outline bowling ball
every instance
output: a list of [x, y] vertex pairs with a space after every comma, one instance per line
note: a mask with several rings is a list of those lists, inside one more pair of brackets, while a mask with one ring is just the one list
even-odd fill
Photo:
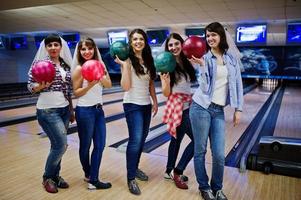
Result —
[[192, 55], [197, 58], [201, 58], [206, 52], [206, 44], [205, 40], [197, 36], [189, 36], [184, 42], [182, 46], [182, 50], [183, 52], [187, 57], [188, 58], [192, 58]]
[[176, 61], [174, 56], [169, 52], [162, 52], [155, 57], [154, 62], [156, 69], [159, 72], [165, 73], [169, 72], [173, 72], [175, 69], [176, 65]]
[[100, 61], [96, 60], [87, 60], [82, 66], [81, 72], [84, 79], [85, 79], [90, 82], [96, 80], [101, 80], [105, 73], [105, 68], [104, 66]]
[[125, 60], [129, 57], [129, 49], [128, 45], [124, 42], [120, 41], [117, 41], [113, 43], [110, 47], [110, 52], [111, 56], [115, 59], [116, 55], [117, 55], [119, 59], [124, 61]]
[[39, 83], [44, 82], [42, 81], [48, 82], [52, 82], [54, 79], [56, 72], [54, 65], [49, 61], [39, 61], [35, 63], [32, 68], [32, 75], [34, 80]]

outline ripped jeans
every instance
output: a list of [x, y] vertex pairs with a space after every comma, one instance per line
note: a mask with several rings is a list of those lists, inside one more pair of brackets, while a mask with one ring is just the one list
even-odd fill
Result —
[[43, 174], [43, 179], [53, 178], [58, 177], [61, 167], [61, 159], [67, 148], [67, 130], [69, 125], [70, 115], [69, 106], [59, 108], [41, 109], [37, 109], [37, 118], [40, 125], [49, 138], [51, 146], [49, 154], [46, 162], [44, 176]]

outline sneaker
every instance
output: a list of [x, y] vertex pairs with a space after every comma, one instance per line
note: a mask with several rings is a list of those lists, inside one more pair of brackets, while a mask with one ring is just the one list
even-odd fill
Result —
[[62, 189], [69, 188], [69, 185], [62, 177], [58, 176], [58, 177], [54, 179], [54, 181], [56, 184], [58, 188], [64, 188]]
[[56, 183], [51, 179], [50, 178], [45, 180], [44, 179], [43, 183], [42, 183], [46, 191], [50, 193], [57, 193], [58, 191]]
[[141, 193], [141, 192], [139, 188], [138, 184], [135, 179], [133, 180], [128, 181], [128, 187], [130, 192], [135, 195], [140, 195]]
[[141, 181], [148, 181], [148, 177], [142, 170], [138, 169], [137, 168], [136, 174], [136, 178]]
[[[170, 180], [171, 179], [172, 181], [173, 178], [172, 173], [169, 173], [165, 172], [164, 177], [165, 179]], [[189, 178], [188, 177], [184, 175], [180, 175], [181, 180], [184, 182], [188, 182]]]
[[89, 182], [88, 184], [88, 188], [89, 190], [102, 189], [108, 189], [112, 187], [111, 183], [107, 182], [103, 182], [97, 181], [95, 182]]
[[173, 178], [172, 174], [170, 173], [165, 172], [164, 174], [164, 178], [168, 180], [172, 180]]
[[213, 190], [203, 190], [201, 191], [200, 192], [200, 193], [203, 199], [206, 200], [215, 200], [215, 197], [212, 191]]
[[182, 180], [180, 175], [179, 175], [174, 172], [174, 174], [173, 179], [176, 186], [181, 189], [188, 189], [188, 185]]
[[222, 190], [218, 190], [215, 195], [216, 199], [217, 200], [228, 200], [228, 199], [225, 194], [224, 194]]

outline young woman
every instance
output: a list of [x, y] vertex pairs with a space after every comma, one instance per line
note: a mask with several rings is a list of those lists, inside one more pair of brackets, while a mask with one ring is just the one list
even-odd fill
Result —
[[[222, 200], [228, 199], [222, 191], [223, 183], [223, 178], [225, 158], [224, 152], [225, 142], [225, 125], [224, 112], [223, 107], [230, 102], [230, 106], [235, 108], [233, 119], [234, 127], [239, 123], [241, 116], [243, 101], [243, 90], [240, 69], [240, 63], [233, 55], [228, 53], [229, 47], [226, 38], [226, 34], [222, 24], [215, 22], [210, 24], [205, 28], [207, 47], [208, 52], [200, 59], [192, 58], [191, 61], [199, 63], [201, 67], [201, 80], [200, 85], [193, 96], [193, 101], [190, 110], [190, 118], [192, 127], [195, 146], [194, 151], [194, 163], [197, 180], [201, 196], [207, 200], [213, 199]], [[212, 175], [210, 185], [208, 183], [208, 178], [205, 167], [205, 157], [208, 138], [210, 139], [210, 145], [212, 153]]]
[[59, 188], [68, 188], [69, 186], [67, 182], [60, 176], [61, 162], [62, 157], [67, 148], [67, 130], [69, 125], [69, 121], [73, 122], [74, 120], [73, 108], [71, 98], [72, 87], [70, 70], [71, 58], [71, 54], [66, 42], [56, 34], [50, 34], [42, 42], [36, 55], [33, 64], [41, 60], [48, 60], [54, 64], [56, 73], [53, 82], [47, 82], [37, 83], [32, 76], [32, 67], [29, 71], [28, 89], [33, 93], [40, 93], [37, 103], [37, 118], [40, 125], [49, 138], [51, 146], [47, 160], [43, 177], [43, 184], [46, 191], [50, 193], [57, 193]]
[[[126, 91], [124, 95], [123, 104], [129, 135], [129, 139], [126, 152], [127, 170], [127, 178], [129, 191], [133, 194], [137, 195], [141, 194], [141, 192], [135, 178], [144, 181], [148, 181], [148, 176], [143, 171], [138, 168], [141, 155], [145, 141], [149, 131], [152, 112], [153, 112], [153, 116], [157, 113], [158, 107], [154, 84], [154, 80], [156, 77], [156, 73], [150, 47], [147, 42], [147, 35], [142, 29], [134, 29], [129, 35], [129, 42], [130, 46], [129, 51], [129, 59], [122, 61], [117, 57], [115, 61], [121, 65], [121, 73], [122, 71], [121, 84], [122, 88]], [[152, 98], [152, 104], [150, 103]]]
[[[85, 176], [84, 180], [88, 182], [88, 189], [107, 189], [111, 187], [111, 183], [101, 182], [99, 180], [99, 170], [106, 139], [106, 129], [104, 112], [102, 108], [102, 91], [103, 87], [111, 87], [112, 85], [109, 75], [105, 68], [105, 75], [102, 79], [89, 82], [83, 78], [81, 73], [82, 65], [88, 60], [97, 60], [104, 64], [94, 41], [90, 38], [84, 38], [78, 43], [74, 57], [75, 62], [73, 64], [75, 68], [72, 74], [74, 95], [79, 98], [77, 104], [75, 111], [80, 145], [79, 150], [79, 156]], [[90, 158], [90, 150], [92, 139], [93, 141], [93, 150]]]
[[[184, 176], [183, 172], [193, 156], [193, 151], [194, 147], [193, 138], [189, 116], [189, 106], [191, 102], [191, 98], [192, 94], [191, 89], [191, 83], [196, 81], [195, 70], [187, 58], [182, 51], [182, 45], [184, 41], [180, 35], [172, 32], [166, 40], [165, 46], [165, 50], [171, 52], [174, 56], [176, 60], [176, 67], [174, 72], [160, 75], [162, 86], [162, 91], [164, 96], [168, 97], [167, 105], [166, 106], [163, 121], [168, 124], [168, 129], [171, 135], [172, 135], [168, 151], [168, 160], [164, 177], [168, 179], [173, 179], [176, 186], [181, 189], [189, 189], [185, 181], [188, 181], [188, 177]], [[185, 149], [183, 154], [176, 168], [175, 165], [182, 140], [186, 133], [191, 140], [191, 141]], [[173, 169], [173, 174], [170, 173]]]

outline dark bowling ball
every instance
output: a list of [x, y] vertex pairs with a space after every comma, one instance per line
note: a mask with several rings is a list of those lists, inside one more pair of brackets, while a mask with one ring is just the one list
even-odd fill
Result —
[[197, 58], [201, 58], [206, 52], [206, 44], [205, 40], [200, 37], [196, 36], [189, 36], [184, 42], [182, 46], [182, 50], [183, 52], [187, 57], [188, 58], [192, 58], [192, 55]]
[[158, 54], [154, 60], [154, 63], [157, 71], [160, 72], [165, 73], [169, 72], [173, 72], [175, 69], [176, 65], [176, 61], [174, 56], [169, 52], [163, 52], [159, 54]]
[[115, 59], [116, 55], [117, 55], [119, 59], [124, 61], [125, 60], [129, 57], [129, 49], [128, 45], [124, 42], [120, 41], [117, 41], [113, 43], [110, 47], [110, 52], [111, 56]]

